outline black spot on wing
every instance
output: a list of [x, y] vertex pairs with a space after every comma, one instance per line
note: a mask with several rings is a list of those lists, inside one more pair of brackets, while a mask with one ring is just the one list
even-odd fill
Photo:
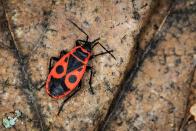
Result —
[[72, 83], [76, 82], [77, 78], [75, 75], [71, 75], [69, 78], [69, 82]]
[[51, 96], [58, 96], [63, 94], [68, 91], [69, 91], [69, 88], [65, 85], [64, 81], [65, 77], [63, 77], [59, 79], [57, 79], [53, 77], [51, 77], [51, 79], [49, 83], [49, 91]]
[[59, 74], [63, 73], [64, 69], [62, 65], [60, 65], [56, 67], [56, 72]]
[[79, 59], [83, 60], [88, 57], [88, 54], [82, 51], [81, 48], [78, 48], [74, 53], [74, 55], [78, 57]]
[[70, 55], [68, 63], [67, 72], [68, 73], [78, 68], [83, 65], [83, 63], [79, 61], [74, 57], [71, 55]]

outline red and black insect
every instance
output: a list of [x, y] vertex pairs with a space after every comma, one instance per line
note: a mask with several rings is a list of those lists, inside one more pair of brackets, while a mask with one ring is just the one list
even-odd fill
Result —
[[[62, 104], [58, 112], [58, 116], [62, 109], [65, 102], [79, 90], [81, 86], [81, 80], [83, 76], [86, 71], [90, 70], [90, 78], [89, 83], [90, 87], [89, 89], [92, 94], [94, 94], [91, 84], [92, 83], [93, 69], [90, 65], [89, 67], [89, 61], [94, 58], [98, 56], [103, 55], [109, 53], [115, 60], [115, 57], [110, 53], [114, 51], [112, 50], [108, 50], [102, 45], [98, 42], [100, 38], [96, 39], [92, 42], [88, 41], [89, 36], [80, 27], [70, 20], [69, 19], [70, 22], [86, 35], [86, 40], [76, 40], [76, 46], [69, 52], [65, 51], [67, 50], [62, 50], [59, 57], [52, 57], [50, 58], [49, 69], [49, 74], [45, 85], [47, 94], [53, 98], [57, 99], [66, 97]], [[99, 44], [104, 50], [106, 51], [95, 55], [93, 55], [92, 51], [94, 47]], [[52, 66], [53, 61], [57, 62], [53, 65]]]

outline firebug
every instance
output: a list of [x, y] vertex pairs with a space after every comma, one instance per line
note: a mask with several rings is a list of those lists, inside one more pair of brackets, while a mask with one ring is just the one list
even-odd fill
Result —
[[[105, 54], [109, 54], [115, 59], [114, 55], [112, 54], [113, 50], [107, 50], [103, 45], [99, 43], [99, 38], [96, 39], [92, 41], [89, 41], [89, 37], [85, 31], [72, 21], [68, 20], [70, 22], [83, 33], [87, 36], [85, 40], [79, 40], [81, 39], [76, 40], [76, 46], [70, 51], [62, 50], [59, 57], [52, 57], [50, 58], [49, 67], [49, 74], [46, 81], [45, 86], [46, 91], [49, 96], [56, 99], [65, 98], [59, 109], [58, 114], [60, 113], [66, 101], [74, 95], [81, 87], [81, 81], [85, 72], [90, 70], [90, 75], [89, 84], [90, 88], [89, 89], [92, 94], [94, 94], [91, 84], [92, 84], [93, 69], [89, 64], [90, 60], [98, 56], [104, 55]], [[105, 51], [94, 55], [92, 51], [93, 49], [96, 45], [100, 45]], [[54, 60], [56, 62], [53, 66], [52, 64]]]

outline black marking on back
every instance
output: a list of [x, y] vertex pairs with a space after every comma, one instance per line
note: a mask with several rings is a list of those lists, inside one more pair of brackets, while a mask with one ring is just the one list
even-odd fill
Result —
[[66, 86], [64, 81], [65, 77], [64, 77], [57, 79], [53, 77], [51, 77], [49, 84], [49, 91], [51, 96], [57, 96], [61, 95], [70, 90], [67, 86]]
[[66, 57], [64, 61], [67, 62], [68, 61], [68, 57]]
[[76, 82], [77, 78], [75, 75], [71, 75], [69, 78], [69, 82], [72, 83]]
[[88, 57], [88, 54], [82, 51], [81, 48], [78, 48], [74, 53], [74, 55], [78, 57], [79, 59], [83, 60]]
[[56, 68], [56, 72], [59, 74], [63, 73], [64, 69], [62, 65], [58, 65]]
[[83, 63], [79, 61], [74, 57], [71, 55], [70, 55], [68, 63], [67, 72], [68, 73], [78, 68], [83, 65]]

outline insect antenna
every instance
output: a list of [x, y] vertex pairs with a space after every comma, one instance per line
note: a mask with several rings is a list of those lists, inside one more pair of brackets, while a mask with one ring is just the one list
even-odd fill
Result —
[[69, 19], [66, 19], [70, 22], [83, 33], [86, 35], [86, 40], [87, 42], [89, 37], [88, 34], [86, 32], [75, 23]]

